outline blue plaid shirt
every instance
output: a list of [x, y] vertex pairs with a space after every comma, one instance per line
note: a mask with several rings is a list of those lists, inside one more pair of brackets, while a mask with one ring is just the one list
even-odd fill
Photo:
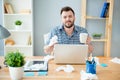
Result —
[[62, 26], [58, 26], [52, 29], [50, 33], [49, 38], [47, 42], [47, 46], [50, 42], [50, 40], [55, 34], [58, 38], [58, 44], [81, 44], [80, 42], [80, 38], [79, 40], [80, 36], [79, 38], [80, 33], [88, 33], [86, 29], [82, 27], [80, 27], [76, 25], [75, 24], [74, 30], [71, 36], [68, 36], [64, 29], [63, 24]]

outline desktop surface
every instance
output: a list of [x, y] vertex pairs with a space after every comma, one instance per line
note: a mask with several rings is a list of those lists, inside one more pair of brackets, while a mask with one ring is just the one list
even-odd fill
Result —
[[[62, 66], [66, 66], [64, 65], [58, 65], [54, 63], [54, 60], [50, 60], [48, 65], [49, 65], [48, 75], [46, 76], [38, 76], [38, 73], [37, 72], [33, 72], [36, 74], [33, 76], [28, 77], [30, 76], [24, 76], [22, 80], [41, 80], [39, 79], [44, 80], [80, 80], [80, 72], [81, 70], [85, 70], [86, 69], [86, 65], [72, 65], [75, 69], [75, 71], [71, 73], [67, 73], [63, 71], [58, 72], [56, 71], [55, 71], [57, 67]], [[106, 58], [102, 57], [100, 58], [99, 59], [100, 63], [104, 63], [108, 65], [109, 66], [105, 67], [97, 66], [97, 75], [99, 80], [120, 80], [120, 71], [119, 67], [120, 69], [120, 64], [112, 63], [110, 60], [109, 62], [110, 58]], [[4, 59], [3, 57], [0, 57], [0, 65], [2, 65], [2, 69], [0, 69], [0, 80], [10, 80], [10, 78], [9, 71], [7, 67], [3, 67], [2, 61], [3, 63]], [[39, 59], [44, 57], [37, 56], [35, 57], [27, 57], [26, 60], [31, 59]]]

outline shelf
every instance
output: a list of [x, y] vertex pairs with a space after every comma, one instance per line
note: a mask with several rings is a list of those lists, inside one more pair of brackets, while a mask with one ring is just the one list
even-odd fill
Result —
[[33, 30], [8, 30], [11, 32], [31, 32]]
[[91, 39], [91, 41], [96, 42], [104, 42], [108, 40], [104, 39]]
[[103, 18], [95, 16], [87, 16], [84, 18], [89, 19], [97, 19], [104, 20], [109, 18]]
[[29, 48], [33, 46], [29, 45], [5, 45], [6, 48], [10, 47], [8, 48], [13, 47], [20, 47]]
[[17, 14], [4, 14], [4, 16], [28, 16], [26, 15], [31, 16], [31, 14], [25, 13], [19, 13]]
[[[111, 51], [111, 36], [112, 36], [112, 19], [113, 19], [114, 0], [106, 0], [102, 2], [102, 4], [100, 5], [102, 9], [100, 9], [100, 7], [98, 8], [100, 10], [100, 13], [104, 6], [105, 1], [109, 2], [110, 5], [109, 5], [109, 10], [108, 10], [108, 13], [107, 13], [108, 15], [107, 16], [108, 16], [107, 18], [101, 18], [101, 17], [99, 17], [99, 16], [101, 13], [97, 14], [96, 15], [95, 14], [89, 14], [89, 12], [91, 10], [95, 12], [95, 10], [94, 10], [90, 8], [90, 4], [89, 4], [89, 1], [86, 0], [82, 0], [81, 5], [82, 8], [81, 8], [82, 13], [81, 13], [82, 16], [81, 16], [81, 24], [80, 25], [83, 26], [85, 29], [86, 27], [91, 26], [90, 24], [88, 24], [90, 20], [91, 21], [91, 20], [98, 20], [96, 24], [97, 25], [97, 23], [99, 23], [99, 20], [105, 20], [103, 21], [103, 24], [105, 21], [104, 34], [106, 34], [104, 36], [106, 39], [91, 39], [91, 41], [93, 41], [93, 42], [105, 42], [105, 44], [104, 44], [104, 56], [106, 56], [106, 57], [110, 57], [110, 51]], [[98, 2], [97, 3], [94, 1], [94, 3], [92, 4], [92, 7], [97, 6]], [[89, 32], [92, 32], [91, 35], [94, 31], [89, 31]], [[89, 15], [95, 15], [95, 16], [89, 16]], [[90, 2], [91, 4], [93, 1], [91, 0], [92, 2]], [[93, 22], [91, 24], [95, 24]], [[99, 27], [98, 27], [98, 30], [99, 30]], [[96, 11], [98, 11], [97, 9]], [[98, 15], [97, 17], [96, 15]], [[98, 26], [100, 26], [99, 24]], [[98, 1], [101, 1], [101, 0]], [[89, 20], [87, 21], [87, 20]], [[90, 27], [89, 28], [90, 29]], [[100, 2], [101, 3], [101, 2]], [[97, 12], [96, 13], [97, 13]], [[101, 24], [102, 25], [102, 24]], [[91, 29], [92, 30], [92, 29]], [[94, 29], [93, 29], [94, 30]]]

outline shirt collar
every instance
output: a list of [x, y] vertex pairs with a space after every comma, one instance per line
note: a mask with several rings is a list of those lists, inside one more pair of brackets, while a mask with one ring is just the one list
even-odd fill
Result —
[[61, 25], [57, 28], [60, 30], [63, 30], [64, 29], [63, 25]]
[[[60, 25], [58, 29], [60, 30], [64, 30], [64, 26], [62, 25]], [[78, 30], [75, 24], [74, 27], [74, 31], [77, 32], [78, 32]]]

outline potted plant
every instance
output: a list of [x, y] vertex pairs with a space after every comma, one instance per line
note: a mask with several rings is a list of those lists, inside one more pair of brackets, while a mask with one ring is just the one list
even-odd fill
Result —
[[102, 35], [101, 33], [95, 33], [91, 35], [94, 37], [92, 38], [96, 39], [100, 39]]
[[9, 68], [10, 75], [12, 79], [13, 80], [18, 80], [22, 79], [24, 70], [23, 65], [24, 67], [25, 62], [25, 58], [21, 52], [17, 51], [15, 52], [8, 52], [5, 56], [5, 62], [6, 64]]
[[16, 30], [20, 30], [22, 26], [20, 25], [22, 25], [22, 21], [20, 20], [16, 20], [15, 22], [15, 26]]

